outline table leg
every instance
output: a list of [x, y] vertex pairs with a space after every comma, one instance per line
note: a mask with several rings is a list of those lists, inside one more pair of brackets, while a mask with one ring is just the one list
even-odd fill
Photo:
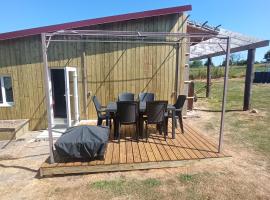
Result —
[[106, 126], [108, 126], [111, 130], [111, 121], [110, 123], [111, 113], [107, 111], [106, 112]]
[[172, 110], [172, 138], [175, 139], [175, 110]]
[[117, 139], [119, 129], [119, 125], [115, 117], [113, 121], [114, 121], [114, 139]]
[[141, 114], [139, 117], [139, 135], [142, 139], [143, 137], [143, 117]]

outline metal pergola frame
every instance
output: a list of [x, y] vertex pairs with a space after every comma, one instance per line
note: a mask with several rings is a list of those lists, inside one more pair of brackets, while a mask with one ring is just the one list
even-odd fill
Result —
[[[53, 148], [53, 134], [52, 136], [53, 121], [52, 89], [50, 74], [48, 64], [48, 59], [47, 54], [49, 46], [51, 42], [87, 42], [110, 43], [138, 43], [142, 44], [146, 43], [153, 44], [164, 44], [178, 46], [179, 48], [179, 44], [186, 44], [191, 45], [199, 43], [197, 42], [191, 42], [190, 39], [193, 38], [199, 38], [203, 41], [206, 39], [214, 38], [218, 38], [220, 40], [217, 44], [226, 44], [226, 49], [220, 48], [225, 52], [226, 56], [226, 64], [225, 68], [224, 81], [223, 94], [220, 126], [218, 146], [218, 152], [221, 152], [223, 145], [224, 119], [226, 108], [227, 88], [228, 82], [229, 62], [231, 41], [230, 37], [226, 36], [222, 36], [214, 34], [208, 33], [193, 33], [193, 34], [174, 32], [175, 33], [167, 32], [147, 32], [125, 31], [117, 31], [95, 30], [62, 30], [57, 32], [49, 33], [43, 33], [41, 34], [44, 71], [45, 91], [46, 95], [48, 126], [49, 143], [50, 159], [49, 158], [50, 163], [54, 163]], [[178, 80], [174, 80], [176, 81], [176, 89], [178, 85]], [[178, 79], [178, 76], [175, 77]], [[178, 65], [177, 68], [178, 71]]]

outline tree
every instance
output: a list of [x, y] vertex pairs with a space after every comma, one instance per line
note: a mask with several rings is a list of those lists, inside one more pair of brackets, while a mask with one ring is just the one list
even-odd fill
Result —
[[[208, 66], [208, 59], [207, 59], [204, 64], [204, 66]], [[213, 62], [212, 63], [212, 59], [210, 59], [211, 63], [210, 62], [210, 66], [215, 66]]]
[[241, 55], [238, 53], [234, 53], [230, 55], [230, 59], [231, 65], [238, 65], [238, 63], [241, 59]]
[[247, 60], [242, 59], [238, 61], [237, 64], [238, 65], [240, 66], [247, 65]]
[[[222, 66], [225, 66], [226, 64], [226, 59], [224, 59], [222, 63]], [[231, 58], [229, 61], [229, 65], [231, 66], [232, 64]]]
[[270, 62], [270, 50], [269, 50], [265, 53], [264, 58], [267, 62]]
[[[241, 54], [237, 53], [234, 53], [230, 55], [229, 64], [229, 65], [233, 66], [234, 65], [244, 65], [246, 64], [246, 60], [241, 59]], [[222, 63], [222, 66], [225, 66], [226, 62], [226, 59], [224, 59]]]
[[201, 60], [196, 60], [192, 62], [191, 61], [190, 66], [192, 68], [199, 67], [203, 66], [203, 64]]

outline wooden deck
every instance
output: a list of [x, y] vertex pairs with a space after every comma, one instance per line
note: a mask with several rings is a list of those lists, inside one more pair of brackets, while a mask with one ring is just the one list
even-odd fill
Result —
[[[126, 126], [125, 128], [121, 128], [121, 141], [119, 143], [111, 138], [106, 151], [104, 160], [96, 160], [89, 162], [69, 162], [65, 163], [61, 162], [50, 164], [45, 160], [40, 169], [40, 176], [61, 175], [66, 174], [89, 173], [103, 172], [122, 171], [145, 169], [175, 167], [182, 166], [197, 160], [230, 157], [225, 152], [217, 153], [217, 146], [200, 134], [198, 130], [196, 130], [184, 121], [185, 134], [182, 134], [178, 126], [176, 130], [176, 138], [172, 140], [170, 131], [166, 142], [164, 139], [163, 135], [159, 135], [154, 128], [150, 128], [149, 130], [151, 134], [147, 143], [143, 138], [138, 143], [133, 137], [135, 129], [131, 126]], [[169, 130], [171, 130], [171, 123], [169, 123]]]

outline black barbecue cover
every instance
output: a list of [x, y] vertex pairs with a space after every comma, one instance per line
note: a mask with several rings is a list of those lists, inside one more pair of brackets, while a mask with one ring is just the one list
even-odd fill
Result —
[[55, 146], [57, 152], [60, 157], [74, 158], [81, 159], [93, 159], [96, 157], [103, 157], [105, 152], [108, 140], [109, 135], [109, 131], [108, 127], [96, 126], [92, 126], [82, 125], [84, 126], [79, 126], [68, 128], [64, 134], [56, 141]]

